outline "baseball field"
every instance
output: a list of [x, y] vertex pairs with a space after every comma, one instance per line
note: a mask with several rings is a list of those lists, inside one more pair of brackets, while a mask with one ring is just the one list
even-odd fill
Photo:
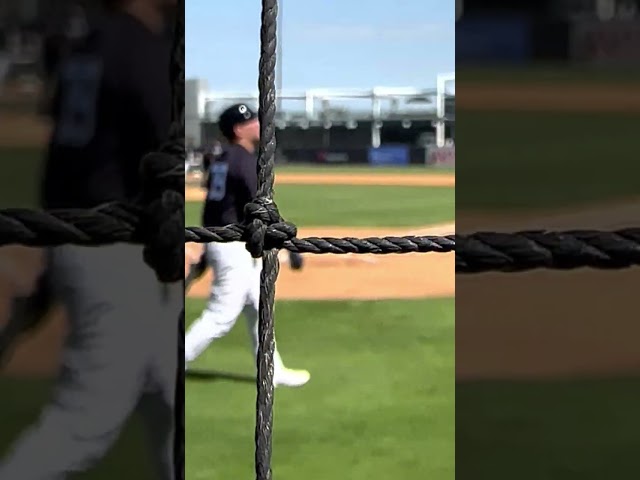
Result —
[[[332, 478], [373, 479], [414, 477], [452, 479], [454, 474], [454, 306], [455, 284], [453, 255], [307, 255], [301, 272], [288, 269], [286, 253], [281, 256], [284, 264], [277, 285], [277, 334], [281, 353], [289, 366], [311, 370], [313, 380], [301, 390], [277, 390], [274, 435], [274, 472], [281, 479], [321, 479]], [[455, 178], [452, 173], [432, 173], [424, 169], [397, 171], [350, 169], [333, 170], [295, 169], [279, 171], [276, 176], [276, 200], [283, 216], [299, 225], [299, 236], [363, 236], [425, 234], [454, 233]], [[243, 321], [239, 323], [230, 336], [219, 341], [194, 364], [195, 373], [187, 382], [187, 478], [252, 478], [255, 408], [253, 365]], [[192, 321], [200, 312], [209, 289], [210, 277], [193, 286], [187, 301], [187, 318]], [[189, 189], [186, 224], [198, 225], [202, 191]], [[195, 246], [188, 245], [188, 254], [196, 256]]]
[[[453, 479], [454, 449], [454, 286], [453, 255], [411, 256], [308, 256], [303, 271], [293, 272], [284, 264], [278, 284], [277, 318], [279, 341], [285, 361], [291, 366], [310, 369], [313, 381], [303, 389], [277, 391], [274, 468], [282, 479], [342, 477], [381, 478], [395, 475], [418, 476], [427, 471], [432, 478]], [[336, 169], [327, 172], [304, 168], [279, 170], [276, 198], [284, 216], [300, 225], [300, 235], [360, 235], [450, 233], [454, 230], [455, 179], [452, 173], [428, 174], [423, 168], [402, 170]], [[187, 478], [252, 478], [255, 395], [252, 361], [242, 321], [233, 332], [208, 351], [196, 366], [202, 374], [189, 379], [187, 386]], [[35, 419], [40, 407], [47, 400], [65, 329], [64, 311], [55, 309], [37, 334], [25, 340], [3, 372], [2, 425], [0, 455], [21, 427]], [[5, 205], [30, 205], [37, 185], [40, 155], [17, 145], [2, 151], [12, 178], [2, 176], [8, 192]], [[97, 470], [79, 478], [106, 479], [134, 464], [144, 467], [147, 463], [139, 427], [135, 417], [120, 441]], [[192, 320], [202, 310], [207, 283], [199, 283], [187, 303], [187, 319]], [[186, 224], [198, 224], [200, 202], [197, 191], [189, 191]], [[7, 297], [0, 303], [6, 319]], [[17, 178], [24, 180], [20, 189], [13, 187]]]
[[[638, 272], [545, 272], [457, 277], [455, 288], [465, 299], [457, 305], [454, 397], [454, 279], [446, 255], [376, 257], [308, 257], [304, 271], [294, 272], [283, 265], [277, 291], [277, 329], [282, 352], [288, 365], [311, 370], [312, 382], [301, 390], [277, 390], [273, 478], [425, 478], [447, 480], [454, 478], [454, 421], [458, 476], [478, 480], [510, 480], [630, 478], [627, 473], [635, 470], [635, 451], [629, 447], [640, 428], [640, 387], [636, 321]], [[546, 69], [521, 75], [500, 71], [459, 74], [457, 130], [460, 167], [456, 173], [455, 220], [459, 232], [492, 229], [509, 231], [534, 228], [612, 228], [637, 225], [640, 164], [633, 154], [640, 125], [637, 84], [603, 75], [586, 83], [584, 74]], [[339, 235], [396, 232], [447, 231], [454, 220], [454, 185], [396, 185], [392, 177], [423, 178], [425, 170], [394, 171], [341, 169], [319, 172], [300, 167], [281, 171], [275, 197], [284, 216], [299, 225], [301, 234]], [[197, 366], [203, 374], [187, 383], [187, 478], [252, 478], [255, 392], [247, 337], [241, 322], [232, 333], [204, 355]], [[63, 322], [58, 311], [39, 336], [26, 343], [7, 371], [23, 377], [2, 379], [1, 453], [19, 425], [34, 417], [48, 393], [49, 383], [41, 377], [52, 369]], [[24, 192], [34, 190], [33, 182], [17, 188], [16, 179], [34, 178], [33, 155], [14, 146], [1, 155], [14, 161], [2, 165], [10, 175], [0, 175], [4, 206], [31, 203]], [[131, 462], [146, 462], [135, 421], [105, 463], [104, 475], [81, 478], [111, 478]], [[203, 306], [204, 284], [199, 284], [188, 301], [187, 317], [193, 320]], [[197, 224], [200, 206], [196, 196], [187, 206], [187, 224]], [[298, 175], [295, 181], [282, 180], [288, 175]]]

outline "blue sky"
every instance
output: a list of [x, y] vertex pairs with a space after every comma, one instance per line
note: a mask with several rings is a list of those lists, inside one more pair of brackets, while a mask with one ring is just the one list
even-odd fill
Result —
[[[370, 88], [376, 86], [434, 87], [437, 74], [455, 71], [455, 0], [283, 0], [283, 89], [336, 88]], [[186, 0], [186, 78], [205, 78], [211, 89], [221, 91], [255, 91], [257, 87], [261, 0], [237, 0], [226, 2], [215, 0]]]

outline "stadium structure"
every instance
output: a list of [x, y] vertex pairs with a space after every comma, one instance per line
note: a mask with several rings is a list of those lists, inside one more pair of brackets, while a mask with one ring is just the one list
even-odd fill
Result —
[[[447, 148], [451, 151], [455, 138], [455, 74], [438, 75], [436, 86], [431, 88], [397, 87], [377, 87], [366, 89], [311, 89], [304, 91], [282, 91], [278, 98], [279, 107], [277, 117], [278, 162], [322, 163], [371, 163], [371, 152], [402, 147], [409, 159], [406, 163], [426, 163], [431, 150]], [[209, 148], [219, 140], [216, 120], [222, 110], [232, 104], [243, 102], [257, 109], [258, 92], [222, 92], [209, 89], [205, 80], [189, 79], [185, 87], [186, 115], [185, 124], [187, 146], [192, 149]]]

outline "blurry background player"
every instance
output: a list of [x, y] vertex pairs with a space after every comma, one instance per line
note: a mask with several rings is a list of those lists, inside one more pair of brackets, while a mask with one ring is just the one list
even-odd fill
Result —
[[[185, 337], [185, 364], [189, 364], [207, 348], [211, 342], [226, 335], [230, 331], [241, 314], [245, 315], [252, 345], [253, 354], [257, 354], [258, 342], [258, 314], [260, 283], [261, 260], [253, 259], [242, 242], [210, 243], [206, 245], [206, 260], [213, 270], [214, 276], [207, 304], [202, 314], [190, 327]], [[230, 107], [221, 114], [218, 124], [221, 132], [230, 144], [219, 157], [210, 156], [206, 161], [209, 165], [206, 177], [207, 195], [203, 212], [203, 226], [221, 226], [244, 222], [244, 206], [254, 199], [257, 193], [257, 159], [255, 151], [260, 135], [260, 127], [257, 116], [246, 104], [238, 104]], [[293, 370], [285, 367], [276, 347], [274, 358], [274, 382], [276, 386], [301, 386], [308, 382], [310, 375], [306, 370]]]
[[[48, 250], [48, 274], [52, 294], [66, 306], [69, 330], [62, 355], [60, 372], [49, 404], [0, 461], [0, 479], [43, 480], [68, 478], [95, 465], [115, 442], [131, 413], [137, 409], [149, 431], [149, 443], [156, 470], [152, 478], [173, 480], [174, 405], [178, 356], [178, 320], [184, 305], [183, 284], [162, 285], [143, 261], [142, 246], [117, 244], [103, 247], [62, 246]], [[114, 9], [103, 16], [85, 39], [60, 59], [52, 111], [53, 129], [48, 148], [41, 203], [47, 208], [91, 208], [110, 201], [132, 202], [141, 194], [140, 161], [144, 154], [157, 149], [167, 138], [171, 114], [170, 55], [171, 42], [165, 26], [165, 8], [176, 0], [126, 0], [107, 3]]]

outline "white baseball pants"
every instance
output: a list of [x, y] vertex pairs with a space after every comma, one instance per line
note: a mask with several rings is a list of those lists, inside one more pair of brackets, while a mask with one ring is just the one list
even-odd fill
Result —
[[[185, 343], [185, 364], [189, 363], [196, 359], [212, 342], [224, 336], [232, 329], [240, 315], [244, 313], [249, 333], [253, 354], [257, 355], [258, 341], [258, 319], [261, 261], [253, 259], [245, 247], [244, 243], [234, 242], [230, 243], [207, 243], [207, 259], [214, 273], [214, 279], [212, 283], [208, 302], [200, 317], [191, 325], [186, 334]], [[274, 366], [276, 372], [284, 368], [280, 355], [276, 347], [274, 358]]]
[[131, 413], [137, 410], [146, 424], [154, 463], [158, 470], [153, 477], [162, 480], [173, 480], [174, 405], [178, 356], [178, 321], [184, 302], [182, 282], [167, 286], [159, 283], [154, 273], [143, 261], [142, 246], [114, 245], [97, 248], [66, 246], [53, 249], [50, 264], [54, 294], [64, 302], [68, 312], [69, 332], [63, 352], [61, 367], [51, 402], [46, 406], [37, 422], [21, 436], [5, 458], [0, 460], [0, 480], [61, 480], [88, 469], [98, 462], [115, 442]]

